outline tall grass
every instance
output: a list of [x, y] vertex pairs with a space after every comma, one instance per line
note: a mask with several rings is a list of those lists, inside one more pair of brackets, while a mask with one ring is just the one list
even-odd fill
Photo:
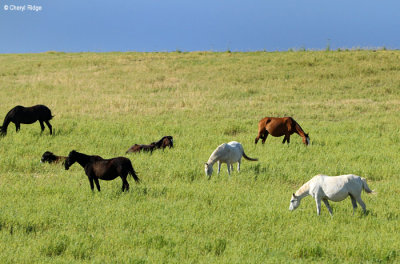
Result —
[[[5, 263], [56, 262], [108, 262], [141, 263], [176, 262], [220, 262], [224, 263], [307, 262], [353, 263], [358, 262], [399, 262], [399, 240], [395, 235], [400, 214], [397, 208], [399, 181], [400, 68], [398, 51], [383, 50], [375, 51], [353, 51], [217, 53], [209, 52], [137, 53], [59, 53], [0, 55], [0, 117], [16, 105], [47, 104], [55, 116], [51, 122], [55, 131], [51, 137], [47, 129], [40, 135], [40, 124], [22, 125], [19, 133], [10, 125], [7, 136], [0, 139], [0, 261]], [[46, 150], [65, 156], [73, 149], [84, 153], [101, 155], [105, 158], [120, 156], [134, 143], [150, 143], [166, 135], [173, 135], [175, 148], [129, 156], [143, 183], [136, 185], [130, 177], [131, 190], [127, 193], [121, 193], [121, 180], [101, 181], [102, 191], [91, 193], [86, 175], [78, 164], [65, 171], [62, 166], [38, 163], [41, 156]], [[359, 211], [353, 216], [350, 200], [332, 204], [334, 216], [330, 217], [326, 209], [322, 207], [322, 216], [316, 217], [315, 202], [310, 198], [304, 199], [299, 209], [291, 214], [288, 210], [290, 195], [306, 181], [318, 173], [333, 175], [353, 173], [367, 178], [370, 186], [378, 193], [374, 196], [362, 194], [368, 210], [367, 216]], [[203, 165], [217, 145], [234, 140], [241, 142], [248, 156], [259, 158], [259, 162], [243, 161], [241, 172], [228, 177], [224, 164], [220, 175], [214, 174], [210, 180], [206, 179]], [[268, 137], [265, 145], [254, 145], [258, 121], [265, 116], [292, 116], [311, 137], [311, 146], [305, 147], [297, 135], [293, 135], [289, 146], [281, 144], [282, 138]]]

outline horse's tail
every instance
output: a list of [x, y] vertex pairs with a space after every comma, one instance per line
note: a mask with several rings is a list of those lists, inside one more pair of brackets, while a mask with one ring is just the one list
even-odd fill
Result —
[[140, 180], [137, 175], [130, 161], [129, 163], [128, 170], [128, 174], [130, 174], [133, 178], [135, 181], [135, 182], [139, 183], [140, 181]]
[[368, 193], [376, 193], [372, 190], [371, 190], [367, 184], [366, 180], [365, 178], [361, 178], [362, 184], [362, 186], [365, 192]]
[[243, 156], [246, 160], [253, 161], [257, 161], [259, 160], [255, 158], [255, 159], [248, 157], [244, 152], [243, 150]]

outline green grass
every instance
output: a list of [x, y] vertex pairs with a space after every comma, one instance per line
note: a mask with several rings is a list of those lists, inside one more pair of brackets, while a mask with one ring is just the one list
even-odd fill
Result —
[[[400, 214], [398, 209], [400, 158], [400, 52], [387, 50], [375, 51], [349, 51], [216, 53], [210, 52], [134, 53], [59, 53], [0, 55], [0, 119], [15, 105], [46, 104], [56, 117], [51, 121], [55, 132], [51, 137], [47, 130], [40, 136], [40, 124], [22, 125], [18, 135], [12, 123], [9, 128], [8, 135], [0, 140], [0, 263], [69, 263], [73, 262], [102, 263], [267, 263], [308, 263], [313, 262], [336, 263], [395, 263], [400, 261], [400, 239], [396, 236]], [[130, 177], [131, 191], [122, 194], [120, 178], [110, 182], [100, 181], [102, 191], [92, 193], [83, 170], [77, 163], [67, 172], [59, 165], [40, 164], [39, 159], [46, 150], [66, 156], [72, 149], [109, 158], [122, 155], [134, 143], [147, 144], [166, 135], [173, 135], [176, 148], [128, 156], [143, 183], [137, 185]], [[333, 218], [323, 205], [321, 217], [316, 215], [315, 203], [311, 197], [304, 199], [299, 209], [293, 212], [288, 211], [290, 195], [313, 176], [321, 173], [331, 175], [354, 173], [367, 178], [369, 186], [376, 191], [376, 195], [362, 194], [369, 213], [365, 216], [358, 210], [354, 216], [350, 200], [332, 204]], [[254, 145], [258, 121], [265, 116], [292, 116], [311, 137], [311, 146], [305, 147], [298, 135], [293, 135], [289, 146], [281, 144], [283, 138], [268, 137], [265, 145]], [[225, 164], [218, 177], [215, 172], [209, 181], [204, 174], [204, 163], [219, 144], [234, 140], [241, 142], [248, 156], [259, 158], [259, 162], [243, 161], [241, 171], [228, 177]]]

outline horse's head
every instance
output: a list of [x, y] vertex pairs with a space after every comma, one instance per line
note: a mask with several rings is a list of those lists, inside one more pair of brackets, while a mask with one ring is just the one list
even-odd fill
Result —
[[173, 137], [171, 136], [165, 136], [163, 139], [162, 143], [162, 147], [171, 147], [169, 148], [173, 147]]
[[206, 176], [211, 177], [212, 173], [213, 173], [213, 166], [207, 163], [205, 163], [205, 170]]
[[72, 166], [76, 161], [76, 151], [74, 150], [70, 152], [66, 160], [65, 159], [64, 167], [65, 165], [65, 170], [68, 170], [70, 166]]
[[303, 138], [303, 142], [305, 145], [309, 145], [310, 144], [310, 140], [309, 135], [305, 133]]
[[292, 211], [296, 209], [300, 204], [300, 200], [298, 196], [296, 196], [293, 192], [290, 202], [289, 210]]
[[42, 155], [42, 157], [40, 161], [41, 163], [48, 162], [50, 163], [56, 160], [56, 156], [51, 152], [47, 151]]

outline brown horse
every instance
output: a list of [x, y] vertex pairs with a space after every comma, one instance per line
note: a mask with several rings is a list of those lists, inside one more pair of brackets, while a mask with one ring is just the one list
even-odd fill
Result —
[[287, 141], [288, 145], [290, 142], [290, 135], [296, 133], [301, 136], [305, 145], [308, 145], [310, 142], [309, 136], [304, 132], [299, 124], [291, 117], [284, 117], [280, 118], [274, 117], [265, 117], [259, 121], [258, 128], [258, 135], [255, 139], [255, 145], [261, 137], [262, 140], [262, 144], [264, 144], [267, 138], [268, 134], [270, 134], [275, 137], [285, 136], [282, 143], [284, 143]]
[[126, 152], [126, 154], [131, 152], [138, 153], [142, 151], [147, 152], [148, 152], [152, 153], [155, 147], [154, 143], [153, 143], [149, 145], [137, 144], [135, 144], [129, 148]]
[[46, 151], [42, 156], [41, 160], [39, 161], [42, 163], [48, 162], [49, 163], [60, 163], [64, 164], [67, 157], [63, 156], [58, 156], [52, 153], [53, 152]]
[[37, 105], [30, 107], [26, 107], [18, 105], [11, 109], [7, 114], [4, 120], [3, 124], [0, 128], [0, 135], [4, 137], [7, 133], [7, 129], [10, 122], [14, 123], [16, 127], [16, 132], [20, 131], [20, 124], [31, 124], [37, 121], [39, 121], [41, 128], [41, 132], [43, 132], [45, 128], [44, 123], [47, 125], [50, 131], [50, 136], [52, 133], [52, 127], [49, 122], [53, 117], [50, 110], [47, 106], [43, 105]]
[[69, 153], [69, 154], [65, 162], [65, 169], [68, 170], [70, 166], [77, 162], [84, 168], [85, 172], [88, 177], [92, 191], [94, 190], [94, 182], [99, 192], [100, 190], [99, 179], [104, 180], [112, 180], [119, 176], [121, 177], [123, 183], [122, 187], [122, 191], [129, 190], [129, 184], [127, 180], [128, 173], [132, 176], [136, 182], [140, 181], [135, 172], [129, 159], [124, 157], [118, 157], [110, 159], [104, 159], [99, 156], [91, 156], [81, 153], [77, 152], [74, 150]]

